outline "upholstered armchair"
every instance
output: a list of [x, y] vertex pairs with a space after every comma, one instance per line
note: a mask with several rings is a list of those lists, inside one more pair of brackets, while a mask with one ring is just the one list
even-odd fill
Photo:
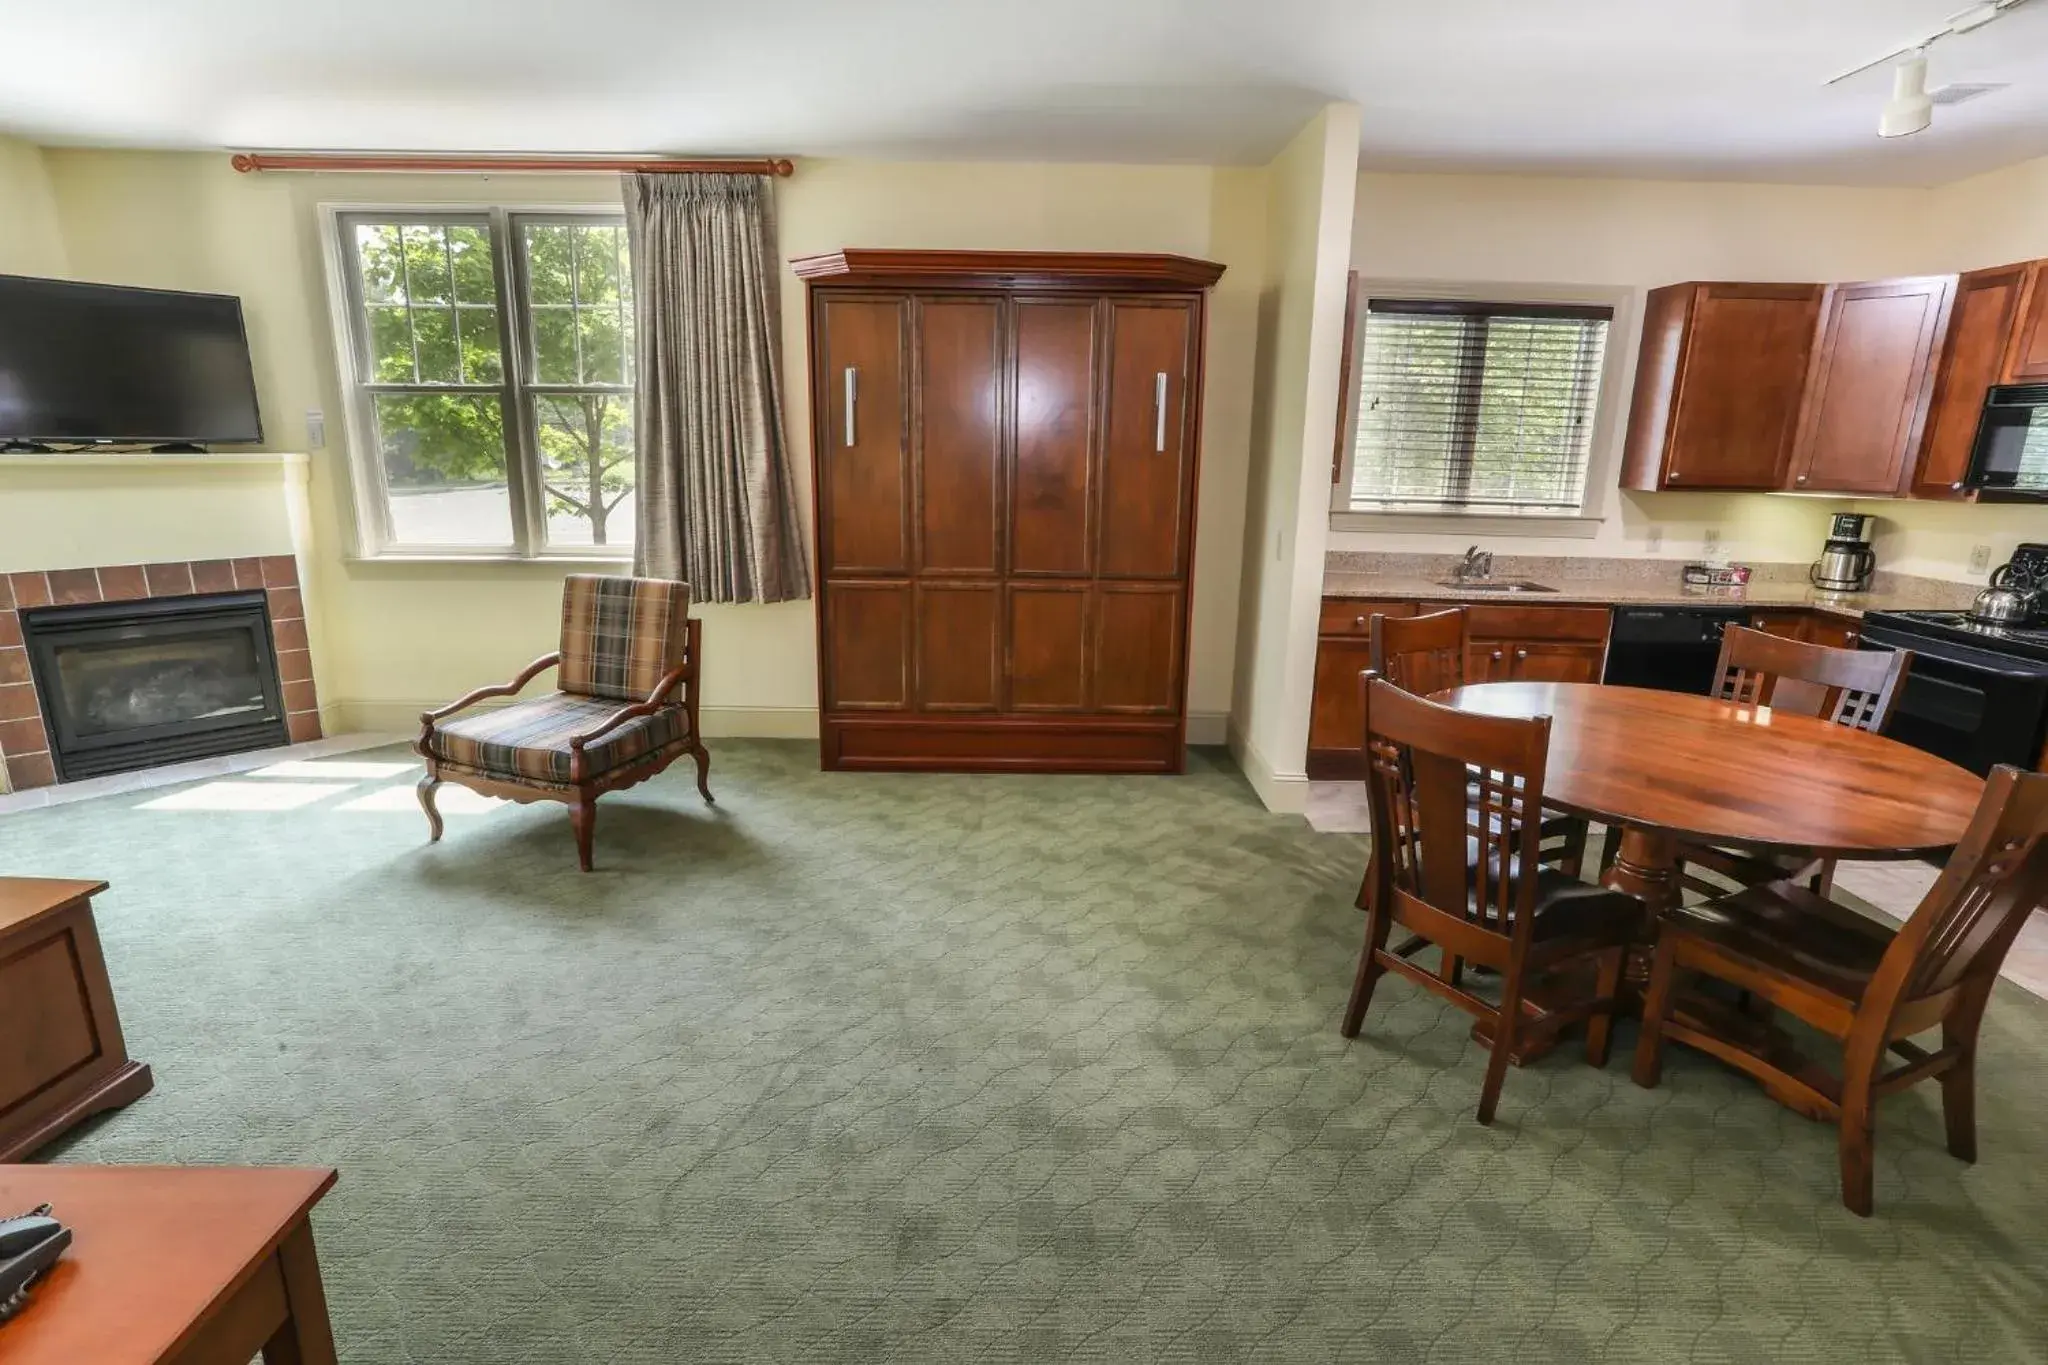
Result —
[[[596, 797], [650, 779], [684, 753], [694, 757], [699, 793], [710, 803], [707, 753], [697, 724], [701, 622], [688, 617], [690, 585], [670, 580], [574, 574], [565, 581], [560, 650], [537, 659], [507, 684], [483, 687], [442, 708], [424, 713], [416, 748], [427, 764], [417, 792], [435, 843], [444, 831], [434, 797], [443, 780], [514, 801], [556, 800], [568, 803], [582, 871], [591, 871]], [[458, 717], [485, 699], [515, 695], [549, 667], [558, 668], [557, 692]]]

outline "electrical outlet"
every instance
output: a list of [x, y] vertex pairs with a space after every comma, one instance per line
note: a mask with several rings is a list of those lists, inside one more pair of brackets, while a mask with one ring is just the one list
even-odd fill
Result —
[[305, 415], [307, 445], [309, 450], [319, 450], [325, 447], [325, 428], [324, 413], [320, 410], [308, 410]]
[[1968, 563], [1970, 571], [1982, 573], [1989, 569], [1992, 547], [1987, 544], [1978, 544], [1972, 546]]
[[1646, 536], [1646, 545], [1647, 551], [1654, 554], [1660, 551], [1663, 545], [1664, 535], [1662, 527], [1653, 525], [1648, 530]]
[[1718, 554], [1721, 548], [1721, 532], [1719, 528], [1709, 527], [1704, 532], [1702, 542], [1704, 554], [1711, 559]]

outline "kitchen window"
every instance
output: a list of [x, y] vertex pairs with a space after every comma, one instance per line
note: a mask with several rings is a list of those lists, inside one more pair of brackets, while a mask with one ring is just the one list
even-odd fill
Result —
[[1354, 296], [1344, 410], [1333, 507], [1340, 512], [1449, 518], [1590, 519], [1611, 359], [1610, 336], [1616, 312], [1613, 302], [1560, 302], [1414, 296], [1363, 290]]
[[634, 464], [632, 279], [623, 217], [610, 211], [523, 212], [494, 208], [466, 212], [338, 211], [331, 214], [331, 247], [361, 554], [369, 556], [489, 557], [625, 557], [632, 551]]

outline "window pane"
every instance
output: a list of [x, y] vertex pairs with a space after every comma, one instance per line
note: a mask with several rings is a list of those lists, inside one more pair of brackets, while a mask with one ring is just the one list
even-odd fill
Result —
[[447, 238], [453, 263], [455, 296], [459, 303], [495, 305], [496, 301], [496, 280], [488, 230], [479, 226], [452, 226], [447, 229]]
[[582, 374], [580, 382], [595, 384], [615, 384], [628, 382], [620, 319], [616, 303], [595, 308], [578, 309], [582, 346]]
[[410, 322], [407, 309], [403, 306], [372, 305], [368, 309], [368, 341], [370, 352], [368, 375], [373, 382], [410, 383], [415, 380]]
[[529, 224], [524, 226], [527, 261], [529, 299], [536, 304], [567, 304], [572, 302], [571, 271], [571, 230], [567, 225], [547, 224]]
[[477, 307], [461, 306], [456, 311], [464, 381], [468, 383], [497, 382], [503, 378], [497, 308], [493, 307]]
[[443, 230], [439, 226], [408, 224], [402, 227], [407, 296], [414, 304], [450, 302], [452, 296], [449, 266]]
[[536, 394], [537, 441], [543, 467], [547, 540], [552, 545], [631, 545], [633, 537], [634, 430], [631, 396], [617, 393]]
[[532, 326], [535, 356], [535, 381], [548, 384], [575, 384], [580, 382], [574, 310], [566, 306], [536, 306], [532, 311]]
[[576, 273], [577, 299], [580, 304], [615, 303], [619, 296], [619, 230], [612, 226], [577, 228]]
[[1438, 305], [1372, 300], [1358, 354], [1358, 398], [1351, 493], [1354, 507], [1473, 510], [1497, 513], [1570, 514], [1582, 504], [1608, 322], [1600, 310], [1519, 305]]
[[356, 246], [366, 302], [404, 302], [399, 228], [392, 224], [359, 224], [356, 229]]
[[412, 314], [419, 371], [418, 380], [423, 383], [458, 383], [462, 381], [454, 330], [454, 309], [446, 307], [428, 307], [416, 305]]
[[512, 518], [507, 483], [502, 403], [495, 395], [453, 394], [377, 394], [372, 402], [378, 448], [386, 476], [393, 536], [399, 544], [505, 546], [512, 544]]

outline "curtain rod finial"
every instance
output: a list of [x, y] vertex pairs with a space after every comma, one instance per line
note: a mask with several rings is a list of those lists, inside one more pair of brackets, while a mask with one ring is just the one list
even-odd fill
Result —
[[259, 163], [257, 158], [246, 153], [238, 153], [232, 154], [231, 165], [235, 171], [241, 173], [250, 173], [259, 169]]

